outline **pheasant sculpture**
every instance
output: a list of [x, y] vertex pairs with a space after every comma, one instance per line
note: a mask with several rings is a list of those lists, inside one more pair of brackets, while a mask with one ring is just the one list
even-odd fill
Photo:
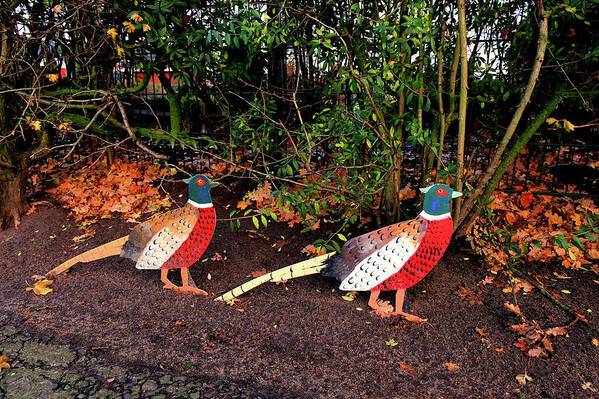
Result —
[[[208, 295], [204, 290], [198, 289], [190, 278], [188, 268], [200, 258], [208, 246], [215, 230], [216, 216], [210, 194], [210, 188], [220, 184], [201, 175], [196, 175], [183, 180], [188, 186], [188, 202], [184, 207], [164, 213], [136, 226], [129, 235], [110, 242], [74, 257], [47, 273], [45, 277], [49, 278], [64, 272], [77, 263], [82, 262], [89, 262], [110, 256], [117, 255], [134, 260], [138, 269], [160, 269], [164, 288], [183, 293], [189, 293], [199, 295]], [[182, 286], [178, 287], [168, 280], [168, 269], [181, 269]]]
[[[346, 242], [340, 254], [330, 253], [280, 269], [252, 280], [220, 296], [215, 300], [230, 300], [266, 282], [275, 282], [317, 273], [340, 280], [340, 291], [370, 291], [369, 305], [379, 316], [401, 315], [412, 321], [421, 320], [416, 316], [403, 312], [403, 306], [406, 289], [414, 285], [426, 276], [440, 260], [451, 239], [453, 227], [450, 211], [450, 200], [463, 195], [444, 184], [436, 184], [420, 190], [425, 194], [422, 212], [415, 219], [394, 224], [354, 238]], [[378, 299], [380, 291], [396, 290], [395, 312], [389, 303]]]

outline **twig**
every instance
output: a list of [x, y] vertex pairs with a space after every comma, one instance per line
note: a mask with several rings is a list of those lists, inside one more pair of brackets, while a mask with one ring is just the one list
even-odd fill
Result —
[[586, 320], [582, 318], [579, 314], [560, 301], [552, 295], [544, 288], [543, 284], [538, 281], [529, 281], [527, 276], [524, 273], [513, 267], [511, 268], [517, 275], [533, 285], [536, 288], [546, 297], [563, 310], [570, 314], [577, 319], [569, 325], [572, 325], [578, 320], [582, 321], [584, 325], [585, 325], [592, 330], [597, 333], [599, 333], [599, 329], [592, 325]]
[[113, 96], [114, 99], [121, 113], [121, 118], [122, 116], [124, 126], [126, 130], [129, 134], [131, 138], [137, 146], [144, 151], [148, 153], [154, 157], [159, 159], [164, 160], [168, 159], [167, 155], [159, 154], [149, 148], [140, 142], [132, 128], [130, 127], [128, 119], [126, 115], [125, 109], [123, 105], [117, 96]]

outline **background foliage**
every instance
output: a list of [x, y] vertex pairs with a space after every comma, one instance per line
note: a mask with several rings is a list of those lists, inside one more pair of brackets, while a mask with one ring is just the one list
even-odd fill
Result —
[[[596, 3], [581, 0], [528, 3], [517, 1], [409, 1], [337, 2], [165, 1], [70, 2], [46, 1], [6, 1], [2, 6], [2, 48], [0, 54], [0, 178], [5, 199], [0, 206], [3, 226], [26, 211], [24, 191], [28, 165], [49, 154], [82, 167], [91, 158], [106, 156], [110, 166], [114, 148], [144, 153], [177, 170], [174, 148], [181, 148], [201, 160], [193, 167], [220, 177], [249, 178], [259, 183], [230, 215], [234, 229], [240, 217], [251, 219], [257, 226], [276, 220], [303, 224], [306, 229], [318, 229], [326, 222], [336, 222], [331, 234], [316, 245], [315, 250], [337, 250], [354, 228], [373, 217], [376, 225], [398, 220], [417, 207], [416, 186], [444, 180], [465, 192], [465, 202], [456, 201], [454, 213], [459, 235], [467, 234], [481, 211], [488, 220], [503, 221], [504, 215], [485, 208], [506, 171], [531, 139], [550, 142], [562, 134], [590, 143], [596, 142], [597, 60], [599, 56]], [[496, 230], [480, 232], [479, 238], [498, 249], [516, 236], [495, 224]], [[586, 254], [592, 248], [575, 244], [575, 231], [564, 251], [574, 247]], [[511, 246], [505, 256], [516, 256]], [[480, 161], [487, 169], [472, 167]], [[514, 216], [522, 209], [508, 209]]]

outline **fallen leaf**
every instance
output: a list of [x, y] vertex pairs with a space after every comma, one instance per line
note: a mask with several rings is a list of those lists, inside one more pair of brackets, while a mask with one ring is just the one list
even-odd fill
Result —
[[485, 332], [481, 329], [477, 327], [475, 327], [476, 332], [478, 333], [482, 336], [486, 336], [489, 334]]
[[529, 208], [532, 202], [533, 198], [533, 194], [530, 192], [524, 192], [520, 197], [520, 203], [523, 208]]
[[480, 283], [482, 283], [482, 285], [493, 284], [495, 277], [491, 276], [486, 276], [484, 280]]
[[520, 337], [513, 345], [519, 348], [520, 348], [520, 350], [525, 352], [529, 350], [529, 347], [525, 338], [524, 337]]
[[567, 331], [565, 327], [554, 327], [545, 331], [546, 334], [551, 335], [557, 336], [560, 335], [564, 335], [568, 332]]
[[394, 338], [389, 339], [391, 340], [385, 341], [385, 343], [386, 345], [391, 346], [393, 347], [398, 345], [398, 342], [395, 341]]
[[405, 371], [412, 375], [416, 374], [416, 369], [413, 367], [407, 364], [403, 363], [399, 363], [400, 369]]
[[597, 392], [597, 389], [593, 388], [591, 382], [585, 382], [581, 384], [583, 390], [587, 390], [587, 389], [594, 393]]
[[26, 213], [26, 215], [30, 215], [34, 213], [36, 210], [36, 208], [33, 204]]
[[543, 353], [543, 349], [542, 348], [537, 346], [537, 347], [532, 348], [527, 351], [527, 355], [531, 357], [538, 357]]
[[358, 292], [356, 291], [351, 291], [342, 296], [342, 300], [343, 299], [347, 301], [351, 301], [355, 300], [358, 295]]
[[547, 351], [552, 352], [554, 351], [553, 346], [550, 340], [546, 337], [544, 337], [541, 342]]
[[599, 339], [595, 338], [593, 338], [591, 342], [592, 342], [592, 344], [599, 347]]
[[72, 240], [75, 242], [80, 242], [86, 239], [87, 238], [93, 237], [95, 233], [95, 230], [91, 230], [81, 235], [75, 237], [74, 236]]
[[510, 327], [511, 329], [516, 332], [523, 335], [532, 328], [531, 327], [531, 326], [525, 323], [521, 324], [515, 325], [511, 325]]
[[237, 303], [242, 301], [238, 298], [233, 298], [225, 301], [225, 303], [229, 305], [230, 306], [235, 306], [236, 302]]
[[532, 382], [533, 381], [532, 377], [528, 376], [525, 372], [524, 374], [520, 374], [516, 376], [516, 380], [521, 384], [519, 385], [524, 385], [528, 382]]
[[508, 302], [505, 302], [504, 305], [505, 308], [514, 313], [518, 315], [522, 316], [521, 310], [520, 310], [519, 306], [512, 304]]
[[53, 283], [53, 280], [49, 280], [45, 279], [41, 280], [26, 288], [26, 291], [32, 291], [36, 295], [46, 295], [51, 292], [53, 292], [53, 289], [48, 287]]
[[8, 358], [7, 355], [3, 354], [1, 355], [0, 356], [0, 371], [1, 373], [3, 369], [9, 369], [10, 367], [10, 363], [13, 359]]
[[326, 251], [321, 247], [318, 248], [312, 244], [310, 244], [303, 248], [301, 252], [311, 256], [316, 256], [323, 255]]
[[266, 269], [264, 268], [259, 270], [251, 272], [251, 274], [252, 278], [256, 278], [266, 274], [268, 273]]
[[458, 369], [459, 369], [459, 365], [449, 362], [444, 363], [444, 364], [447, 368], [450, 371], [454, 371]]
[[223, 256], [219, 253], [217, 251], [214, 256], [210, 258], [213, 261], [221, 261], [223, 260]]
[[504, 349], [502, 348], [495, 348], [495, 351], [499, 353], [504, 353]]
[[110, 383], [109, 384], [113, 382], [115, 379], [115, 377], [111, 377], [112, 378], [108, 378], [106, 381], [106, 383]]

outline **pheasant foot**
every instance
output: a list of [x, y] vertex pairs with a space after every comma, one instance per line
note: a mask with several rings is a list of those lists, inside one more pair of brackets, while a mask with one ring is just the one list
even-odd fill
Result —
[[381, 291], [371, 291], [370, 300], [369, 298], [368, 304], [372, 309], [370, 313], [374, 313], [380, 317], [386, 318], [390, 316], [393, 311], [393, 306], [388, 301], [384, 301], [377, 299]]
[[406, 313], [402, 311], [403, 312], [395, 312], [389, 313], [389, 316], [401, 316], [405, 318], [409, 321], [422, 323], [426, 322], [426, 319], [423, 319], [418, 316], [412, 314]]
[[189, 270], [186, 266], [185, 268], [181, 268], [181, 272], [182, 286], [175, 289], [177, 292], [196, 295], [208, 295], [207, 292], [198, 288], [193, 281], [193, 280], [189, 274]]
[[176, 287], [173, 289], [177, 292], [185, 294], [200, 295], [207, 295], [209, 294], [205, 291], [196, 287], [187, 286], [183, 286], [181, 287]]

